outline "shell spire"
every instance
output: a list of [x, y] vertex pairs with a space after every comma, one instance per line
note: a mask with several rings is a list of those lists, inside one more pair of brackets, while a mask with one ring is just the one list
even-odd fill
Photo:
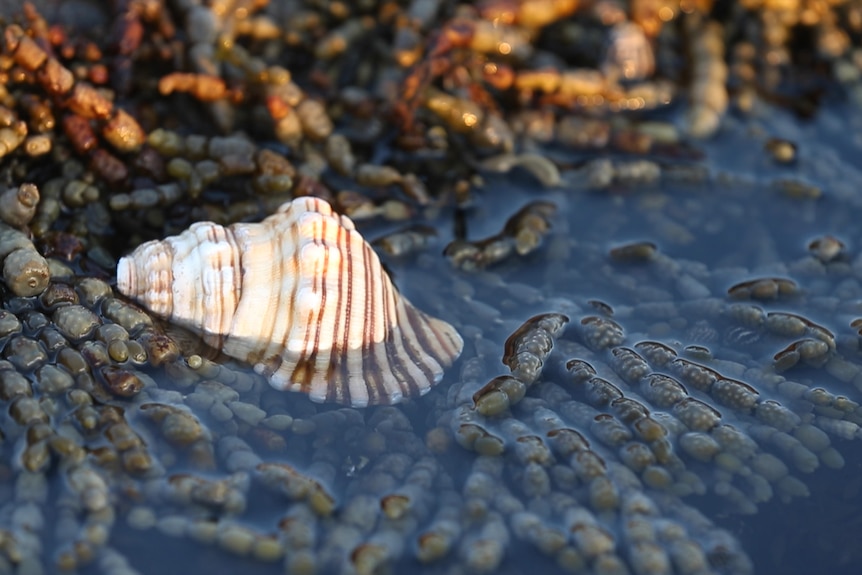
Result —
[[441, 379], [444, 371], [460, 354], [464, 342], [452, 325], [419, 311], [397, 291], [370, 245], [363, 239], [349, 218], [334, 213], [327, 201], [304, 196], [287, 203], [260, 223], [240, 223], [224, 227], [211, 222], [198, 222], [179, 235], [143, 244], [117, 263], [117, 286], [120, 292], [140, 303], [153, 313], [201, 335], [206, 343], [229, 356], [251, 363], [276, 389], [305, 392], [312, 400], [360, 406], [397, 403], [405, 397], [422, 395]]

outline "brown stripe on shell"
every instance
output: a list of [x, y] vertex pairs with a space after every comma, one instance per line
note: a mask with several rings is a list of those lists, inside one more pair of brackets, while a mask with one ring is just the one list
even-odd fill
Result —
[[[299, 380], [303, 391], [315, 397], [328, 397], [324, 394], [320, 394], [320, 390], [314, 390], [314, 365], [313, 358], [309, 356], [314, 353], [312, 341], [318, 342], [320, 307], [308, 311], [307, 327], [303, 340], [302, 353], [299, 359], [303, 369]], [[313, 261], [314, 266], [312, 271], [313, 283], [312, 290], [316, 293], [321, 293], [322, 277], [326, 270], [319, 267], [319, 258], [315, 257]], [[313, 228], [313, 246], [319, 245], [319, 231], [316, 224]]]
[[[350, 301], [351, 293], [348, 282], [342, 280], [346, 277], [351, 277], [352, 267], [349, 242], [342, 242], [347, 233], [342, 226], [336, 226], [337, 249], [346, 256], [339, 259], [338, 278], [338, 296], [336, 304], [336, 320], [333, 333], [336, 338], [342, 332], [344, 333], [340, 347], [335, 344], [330, 352], [326, 376], [326, 381], [335, 382], [341, 381], [341, 387], [347, 391], [346, 376], [346, 371], [342, 371], [341, 377], [335, 378], [336, 370], [341, 369], [339, 363], [346, 366], [346, 362], [337, 362], [336, 349], [347, 349], [347, 339], [348, 331], [345, 326], [349, 320]], [[349, 392], [342, 395], [349, 401]], [[344, 318], [344, 324], [342, 328], [342, 318]]]
[[[235, 224], [225, 229], [212, 223], [196, 224], [211, 227], [196, 235], [187, 232], [148, 248], [147, 259], [173, 262], [151, 276], [166, 301], [165, 289], [177, 289], [190, 309], [201, 301], [181, 290], [200, 289], [223, 293], [225, 300], [215, 302], [198, 315], [217, 314], [208, 325], [217, 332], [230, 325], [230, 333], [211, 333], [206, 327], [206, 319], [189, 319], [190, 310], [173, 308], [168, 317], [214, 342], [228, 354], [253, 364], [278, 389], [308, 392], [315, 401], [333, 401], [357, 406], [397, 402], [404, 397], [422, 394], [442, 378], [443, 368], [451, 365], [461, 351], [462, 340], [453, 327], [416, 310], [395, 288], [372, 249], [361, 237], [348, 218], [333, 214], [328, 204], [315, 198], [301, 198], [287, 204], [260, 224]], [[137, 250], [124, 266], [137, 270], [151, 263], [134, 261], [143, 254]], [[180, 285], [178, 277], [200, 277], [200, 287]], [[133, 297], [150, 287], [124, 286]], [[219, 244], [216, 254], [208, 254], [206, 246], [192, 244]], [[227, 264], [233, 267], [233, 278], [219, 274]], [[182, 254], [174, 258], [172, 242], [176, 242]], [[164, 274], [183, 267], [183, 274]], [[131, 284], [149, 280], [134, 277]], [[208, 265], [211, 273], [199, 273]]]
[[398, 324], [402, 332], [403, 341], [406, 343], [405, 348], [409, 348], [411, 355], [419, 358], [416, 363], [417, 367], [422, 370], [428, 382], [436, 383], [434, 373], [426, 361], [422, 361], [421, 356], [423, 352], [422, 345], [424, 336], [423, 323], [416, 310], [411, 306], [407, 306], [402, 303], [398, 307]]
[[394, 323], [397, 327], [392, 330], [389, 335], [391, 343], [395, 350], [392, 356], [396, 357], [403, 370], [400, 379], [402, 393], [406, 396], [421, 394], [424, 386], [416, 379], [415, 369], [423, 364], [409, 341], [405, 339], [407, 327], [400, 316], [400, 307], [397, 299], [393, 297], [389, 300], [394, 304], [390, 311], [395, 318]]
[[[272, 364], [273, 368], [267, 377], [281, 369], [288, 356], [288, 340], [296, 327], [293, 319], [296, 313], [294, 303], [298, 296], [299, 282], [293, 282], [291, 291], [287, 294], [279, 287], [276, 291], [275, 297], [276, 304], [270, 329], [270, 341], [275, 341], [273, 332], [276, 322], [276, 313], [286, 314], [287, 328], [284, 332], [283, 339], [279, 340], [279, 348], [284, 352], [273, 356]], [[282, 274], [293, 273], [301, 268], [300, 249], [290, 250], [289, 258], [282, 251], [284, 245], [299, 246], [299, 225], [282, 230], [279, 236], [280, 241], [278, 247], [280, 256], [277, 263], [279, 278]], [[291, 240], [290, 245], [282, 235], [288, 234]], [[284, 269], [289, 260], [292, 264], [290, 269]], [[282, 299], [288, 296], [285, 300], [286, 305], [282, 306]]]
[[[404, 396], [403, 389], [403, 383], [410, 380], [409, 373], [399, 371], [400, 375], [396, 376], [394, 372], [396, 363], [401, 364], [404, 356], [400, 356], [396, 345], [394, 355], [389, 354], [390, 344], [396, 344], [397, 329], [394, 325], [391, 329], [384, 329], [384, 336], [382, 340], [375, 344], [375, 352], [373, 357], [376, 371], [381, 377], [379, 398], [381, 403], [391, 403], [399, 401]], [[380, 323], [385, 326], [393, 326], [393, 321], [390, 315], [390, 305], [395, 300], [394, 288], [389, 277], [380, 265], [376, 254], [368, 244], [364, 244], [363, 248], [369, 259], [374, 259], [382, 273], [378, 276], [380, 287], [375, 293], [379, 293], [380, 303], [376, 309], [380, 316]]]
[[[329, 254], [329, 248], [320, 238], [326, 238], [326, 220], [321, 220], [319, 234], [315, 239], [314, 244], [322, 247], [323, 253], [323, 261], [320, 269], [315, 269], [315, 283], [320, 294], [320, 304], [317, 308], [317, 319], [311, 324], [314, 328], [314, 338], [307, 340], [311, 343], [307, 359], [308, 363], [313, 366], [313, 370], [305, 372], [310, 390], [315, 388], [315, 376], [317, 372], [317, 357], [320, 344], [321, 327], [325, 316], [327, 296], [327, 281]], [[316, 395], [325, 397], [327, 401], [335, 401], [336, 397], [332, 394], [334, 386], [325, 384], [326, 390], [318, 389]], [[318, 382], [316, 386], [321, 387], [327, 382]]]
[[[275, 300], [269, 302], [272, 308], [268, 307], [261, 318], [262, 326], [261, 336], [264, 341], [273, 341], [277, 324], [275, 313], [281, 308], [281, 303], [283, 295], [282, 290], [275, 288]], [[284, 268], [286, 259], [282, 251], [283, 241], [278, 241], [273, 247], [275, 251], [273, 265], [275, 268], [275, 273], [279, 277], [285, 272]], [[268, 358], [260, 357], [257, 361], [266, 361], [268, 368], [272, 370], [270, 373], [274, 373], [281, 365], [282, 359], [280, 354], [274, 354]], [[260, 351], [264, 355], [270, 350], [266, 347]], [[251, 274], [243, 269], [244, 280], [247, 275]], [[290, 329], [286, 329], [285, 334], [290, 333]], [[253, 278], [249, 277], [248, 280], [253, 282]], [[279, 233], [278, 239], [281, 240]]]
[[[365, 290], [365, 305], [363, 310], [363, 345], [361, 349], [362, 372], [365, 376], [369, 404], [373, 401], [380, 403], [383, 396], [385, 398], [384, 385], [379, 378], [383, 366], [369, 365], [367, 361], [374, 357], [374, 328], [376, 324], [378, 311], [385, 313], [384, 306], [377, 306], [374, 300], [375, 294], [381, 295], [375, 286], [376, 274], [366, 273]], [[367, 245], [362, 245], [363, 269], [368, 270], [372, 268], [373, 257], [369, 257]]]
[[[293, 337], [299, 342], [297, 354], [296, 358], [291, 362], [294, 364], [291, 380], [299, 391], [308, 394], [311, 392], [306, 374], [310, 374], [310, 368], [305, 357], [311, 330], [316, 326], [313, 322], [313, 309], [305, 309], [297, 306], [297, 314], [306, 314], [299, 318], [298, 326], [301, 331], [302, 335], [288, 333], [289, 338]], [[310, 269], [314, 282], [311, 289], [316, 289], [317, 276], [316, 275], [316, 269]], [[299, 265], [304, 268], [302, 249], [300, 247], [299, 260]], [[288, 354], [287, 358], [291, 358]]]
[[[213, 270], [210, 271], [210, 277], [217, 282], [210, 290], [204, 292], [204, 296], [200, 301], [202, 306], [207, 307], [211, 304], [214, 306], [212, 315], [209, 317], [221, 319], [225, 317], [225, 298], [221, 298], [217, 297], [218, 292], [226, 290], [220, 272], [224, 268], [225, 262], [223, 261], [224, 251], [218, 248], [212, 251], [216, 258], [212, 263]], [[205, 233], [206, 239], [217, 246], [221, 243], [221, 236], [229, 235], [224, 229], [220, 230], [212, 227], [205, 227]], [[224, 334], [220, 333], [220, 329], [211, 336], [207, 343], [213, 347], [220, 348], [223, 344]], [[201, 277], [200, 279], [205, 287], [206, 284]]]
[[[374, 404], [379, 402], [377, 374], [370, 372], [365, 362], [371, 353], [371, 342], [373, 338], [373, 329], [369, 331], [378, 310], [373, 309], [373, 299], [375, 274], [370, 272], [369, 264], [362, 244], [351, 243], [351, 256], [356, 265], [355, 281], [350, 282], [351, 298], [351, 307], [349, 314], [350, 331], [354, 340], [358, 334], [361, 342], [358, 348], [348, 352], [346, 358], [351, 375], [346, 383], [349, 389], [361, 388], [351, 393], [353, 404]], [[364, 388], [358, 379], [360, 373]]]
[[[410, 396], [406, 391], [413, 388], [413, 376], [410, 372], [410, 366], [416, 361], [414, 355], [403, 346], [397, 325], [397, 306], [398, 296], [387, 274], [382, 279], [382, 296], [385, 304], [381, 306], [384, 325], [395, 326], [387, 331], [384, 341], [379, 350], [384, 359], [378, 359], [378, 363], [382, 363], [398, 371], [398, 375], [394, 375], [396, 384], [398, 384], [397, 393], [403, 396]], [[363, 248], [369, 258], [377, 258], [369, 245], [365, 244]], [[386, 403], [391, 403], [394, 398], [396, 390], [391, 390], [386, 395]], [[417, 395], [420, 391], [416, 387]], [[378, 369], [384, 369], [381, 365]]]
[[318, 349], [318, 354], [325, 353], [319, 356], [316, 364], [319, 377], [330, 390], [328, 394], [336, 403], [351, 403], [349, 391], [343, 380], [332, 377], [335, 372], [334, 368], [339, 348], [339, 334], [343, 329], [341, 325], [342, 315], [340, 311], [341, 301], [345, 298], [344, 291], [345, 286], [344, 277], [344, 255], [341, 243], [341, 234], [343, 227], [337, 222], [331, 220], [329, 228], [324, 236], [328, 247], [327, 254], [329, 263], [325, 266], [328, 278], [327, 285], [334, 286], [335, 291], [327, 296], [327, 300], [331, 302], [327, 307], [326, 313], [322, 315], [322, 326], [332, 326], [331, 334], [327, 332], [325, 345]]
[[[329, 245], [327, 231], [328, 219], [319, 219], [314, 226], [314, 245], [320, 246], [323, 257], [322, 262], [318, 259], [319, 269], [314, 269], [315, 285], [319, 286], [317, 290], [320, 294], [320, 304], [317, 308], [316, 320], [313, 325], [314, 331], [314, 339], [309, 341], [311, 345], [307, 360], [312, 369], [307, 372], [309, 388], [313, 397], [321, 397], [328, 402], [344, 403], [345, 399], [338, 386], [326, 377], [329, 360], [328, 355], [323, 365], [319, 357], [321, 342], [321, 331], [326, 320], [328, 293], [328, 279], [333, 270], [330, 270], [330, 255], [333, 248]], [[325, 342], [330, 349], [329, 356], [334, 345], [334, 340]], [[336, 285], [341, 281], [338, 277]]]
[[[408, 355], [400, 339], [397, 328], [389, 331], [385, 340], [385, 356], [389, 358], [390, 362], [396, 381], [400, 383], [400, 390], [403, 396], [408, 396], [420, 394], [420, 390], [409, 373], [409, 371], [405, 363]], [[384, 306], [385, 319], [388, 319], [391, 312], [394, 316], [395, 310], [390, 308], [395, 299], [391, 296], [387, 299], [388, 305]], [[385, 284], [385, 290], [389, 291], [390, 286]], [[385, 324], [390, 325], [389, 320]]]
[[[387, 282], [386, 289], [389, 294], [389, 305], [386, 310], [390, 318], [388, 324], [395, 326], [390, 333], [396, 351], [395, 355], [399, 358], [400, 362], [404, 369], [404, 376], [401, 380], [401, 386], [405, 395], [409, 392], [414, 391], [420, 393], [430, 385], [423, 385], [418, 379], [429, 375], [422, 369], [424, 363], [412, 344], [409, 338], [412, 328], [403, 313], [404, 301], [397, 293], [391, 282]], [[411, 307], [408, 302], [407, 307]], [[433, 379], [429, 380], [433, 383]]]
[[[337, 395], [340, 399], [339, 403], [354, 403], [355, 400], [349, 386], [349, 372], [347, 358], [339, 356], [339, 350], [348, 350], [349, 325], [352, 317], [352, 294], [351, 283], [344, 279], [352, 276], [353, 270], [349, 231], [341, 225], [336, 225], [336, 245], [341, 256], [339, 260], [339, 272], [337, 282], [339, 297], [335, 325], [333, 331], [333, 343], [330, 360], [330, 366], [337, 367], [344, 375], [338, 378], [326, 377], [331, 386], [337, 389]], [[336, 369], [330, 368], [330, 374], [335, 375]], [[339, 334], [343, 334], [342, 341], [338, 342]]]
[[[229, 265], [232, 272], [229, 285], [225, 285], [225, 279], [221, 273], [215, 274], [219, 282], [212, 291], [215, 297], [204, 299], [207, 303], [215, 306], [213, 315], [221, 319], [219, 327], [222, 333], [214, 334], [215, 342], [212, 346], [218, 348], [222, 347], [230, 326], [229, 318], [233, 317], [235, 310], [234, 302], [238, 301], [236, 281], [236, 269], [239, 256], [236, 249], [236, 245], [233, 241], [234, 235], [230, 229], [208, 227], [206, 236], [215, 244], [223, 244], [227, 246], [226, 250], [216, 250], [218, 259], [215, 263], [216, 270], [220, 272]], [[216, 297], [219, 292], [227, 294], [228, 297]]]
[[451, 351], [448, 351], [444, 345], [447, 341], [446, 335], [439, 332], [436, 327], [436, 321], [417, 309], [413, 308], [408, 310], [408, 313], [413, 313], [418, 316], [417, 322], [421, 329], [423, 337], [422, 342], [422, 348], [428, 353], [440, 364], [444, 363], [445, 358], [451, 355]]
[[[350, 277], [353, 281], [343, 281], [344, 288], [349, 295], [345, 310], [345, 318], [344, 333], [345, 342], [343, 350], [347, 350], [341, 358], [345, 375], [342, 381], [350, 396], [352, 404], [361, 400], [356, 394], [349, 392], [351, 385], [351, 379], [356, 377], [356, 373], [363, 373], [362, 362], [363, 347], [351, 350], [350, 343], [353, 334], [365, 329], [364, 321], [356, 321], [360, 314], [365, 317], [365, 298], [369, 288], [369, 280], [367, 270], [357, 261], [358, 253], [352, 240], [351, 232], [345, 230], [345, 242], [349, 245]], [[360, 295], [357, 291], [361, 285], [363, 290]], [[362, 335], [363, 346], [365, 341]]]

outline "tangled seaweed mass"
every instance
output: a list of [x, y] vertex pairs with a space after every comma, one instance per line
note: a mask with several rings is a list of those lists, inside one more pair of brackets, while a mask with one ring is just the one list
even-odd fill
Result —
[[[481, 1], [141, 0], [45, 2], [12, 7], [0, 2], [0, 302], [0, 573], [358, 573], [693, 573], [814, 572], [794, 550], [832, 574], [858, 566], [862, 359], [862, 258], [859, 254], [862, 175], [856, 164], [862, 142], [862, 6], [853, 2], [485, 0]], [[464, 340], [463, 355], [428, 394], [393, 406], [342, 407], [272, 388], [264, 377], [142, 309], [115, 290], [117, 260], [144, 242], [178, 234], [196, 222], [258, 222], [301, 195], [320, 197], [356, 222], [401, 291], [420, 309], [453, 325]], [[789, 517], [758, 532], [752, 525], [771, 512]], [[803, 526], [789, 519], [816, 507]]]

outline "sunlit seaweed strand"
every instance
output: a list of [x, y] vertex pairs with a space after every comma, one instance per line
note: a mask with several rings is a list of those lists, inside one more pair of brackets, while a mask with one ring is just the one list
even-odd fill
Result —
[[564, 314], [548, 313], [532, 317], [510, 336], [505, 343], [502, 362], [510, 368], [512, 375], [505, 375], [494, 378], [474, 394], [472, 399], [478, 412], [486, 416], [498, 415], [519, 402], [524, 396], [529, 388], [540, 377], [544, 363], [553, 349], [554, 339], [562, 333], [569, 320]]
[[[460, 379], [449, 394], [458, 403], [448, 422], [458, 444], [478, 455], [464, 481], [462, 490], [465, 512], [472, 518], [462, 536], [461, 556], [475, 568], [496, 569], [506, 557], [506, 543], [515, 539], [569, 570], [589, 573], [634, 572], [750, 573], [752, 564], [731, 535], [717, 528], [700, 513], [684, 504], [668, 486], [653, 479], [657, 491], [649, 492], [651, 476], [669, 473], [652, 457], [652, 472], [638, 475], [632, 464], [639, 456], [619, 453], [608, 439], [620, 433], [632, 437], [624, 422], [639, 413], [630, 402], [620, 420], [574, 399], [567, 382], [555, 383], [558, 370], [542, 371], [564, 323], [562, 314], [548, 314], [530, 319], [508, 339], [506, 358], [519, 355], [531, 383], [528, 393], [520, 394], [507, 410], [482, 414], [467, 392], [482, 373], [481, 360], [474, 358], [465, 362]], [[642, 426], [643, 435], [664, 433], [658, 421]], [[641, 456], [650, 449], [641, 445]]]
[[[740, 511], [754, 512], [757, 504], [772, 498], [774, 487], [783, 498], [808, 494], [805, 485], [789, 472], [787, 464], [805, 473], [813, 471], [823, 462], [830, 466], [840, 466], [844, 461], [830, 445], [828, 437], [810, 416], [804, 418], [790, 409], [770, 393], [764, 395], [748, 383], [724, 376], [717, 370], [678, 356], [676, 350], [658, 342], [639, 342], [633, 349], [617, 345], [623, 339], [602, 337], [587, 332], [584, 341], [608, 343], [604, 346], [589, 346], [604, 353], [605, 364], [614, 370], [599, 377], [590, 365], [578, 360], [569, 361], [570, 373], [587, 402], [627, 423], [636, 436], [647, 417], [657, 421], [663, 430], [660, 437], [653, 438], [647, 443], [657, 459], [670, 469], [677, 482], [688, 483], [694, 492], [702, 492], [699, 477], [712, 490], [733, 502]], [[591, 330], [606, 325], [598, 331], [622, 334], [622, 328], [611, 319], [587, 322]], [[639, 410], [640, 417], [631, 416]]]

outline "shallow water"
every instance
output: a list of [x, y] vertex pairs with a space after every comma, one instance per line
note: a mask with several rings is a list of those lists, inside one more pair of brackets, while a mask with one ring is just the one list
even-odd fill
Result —
[[[728, 336], [735, 322], [714, 314], [711, 305], [725, 308], [734, 302], [726, 293], [733, 284], [754, 278], [775, 277], [795, 280], [800, 290], [795, 295], [754, 303], [768, 312], [788, 312], [805, 317], [835, 334], [839, 353], [851, 363], [862, 364], [857, 335], [848, 323], [862, 312], [862, 266], [860, 228], [854, 223], [862, 206], [862, 177], [853, 160], [861, 148], [852, 128], [862, 121], [857, 112], [839, 105], [804, 124], [774, 109], [753, 120], [728, 119], [724, 132], [704, 146], [708, 179], [686, 183], [667, 178], [655, 184], [621, 183], [606, 190], [584, 190], [576, 170], [563, 175], [567, 183], [559, 189], [543, 190], [523, 174], [487, 175], [486, 186], [478, 191], [477, 209], [464, 213], [468, 239], [477, 239], [498, 232], [506, 218], [530, 200], [551, 200], [560, 207], [551, 233], [541, 250], [474, 274], [453, 270], [439, 254], [449, 238], [443, 234], [415, 263], [390, 259], [386, 262], [401, 290], [419, 306], [452, 321], [467, 337], [463, 358], [429, 396], [398, 409], [409, 416], [418, 437], [435, 424], [427, 412], [438, 413], [465, 360], [484, 355], [485, 380], [506, 372], [499, 359], [507, 335], [536, 312], [563, 311], [573, 319], [546, 367], [545, 379], [561, 380], [567, 340], [578, 341], [578, 319], [598, 312], [588, 301], [599, 300], [614, 308], [613, 318], [625, 328], [627, 345], [654, 338], [680, 349], [692, 343], [709, 347], [715, 369], [766, 367], [790, 339], [763, 332], [745, 340]], [[756, 515], [741, 515], [728, 508], [722, 499], [710, 493], [683, 499], [733, 534], [753, 560], [756, 573], [852, 573], [858, 558], [853, 533], [857, 531], [862, 473], [859, 441], [831, 440], [845, 460], [843, 468], [795, 474], [810, 488], [811, 497], [759, 503]], [[280, 568], [233, 557], [210, 546], [118, 525], [111, 542], [141, 572], [278, 572]], [[241, 521], [270, 532], [283, 514], [284, 500], [253, 489]], [[860, 401], [862, 393], [851, 384], [841, 382], [819, 367], [796, 367], [783, 374], [788, 378]], [[763, 135], [784, 135], [799, 143], [799, 162], [791, 167], [776, 167], [762, 150]], [[498, 573], [528, 572], [538, 562], [548, 573], [558, 567], [523, 544], [512, 544]], [[650, 241], [658, 247], [658, 259], [636, 262], [612, 261], [609, 249], [633, 241]], [[828, 234], [838, 237], [846, 246], [842, 255], [824, 266], [806, 248], [813, 239]], [[823, 188], [823, 197], [814, 200], [789, 197], [775, 188], [777, 178], [798, 178]], [[440, 462], [458, 486], [464, 479], [474, 456], [456, 446]], [[396, 562], [395, 572], [420, 572], [411, 555], [413, 535], [406, 535], [405, 558]], [[331, 485], [337, 501], [347, 497], [352, 479], [343, 475]], [[273, 454], [272, 459], [307, 464], [309, 452]], [[426, 569], [432, 573], [454, 567], [450, 560]], [[358, 224], [370, 238], [382, 232], [362, 223]], [[601, 371], [602, 352], [588, 358]], [[745, 423], [728, 409], [725, 421]], [[171, 471], [183, 471], [182, 462]]]

